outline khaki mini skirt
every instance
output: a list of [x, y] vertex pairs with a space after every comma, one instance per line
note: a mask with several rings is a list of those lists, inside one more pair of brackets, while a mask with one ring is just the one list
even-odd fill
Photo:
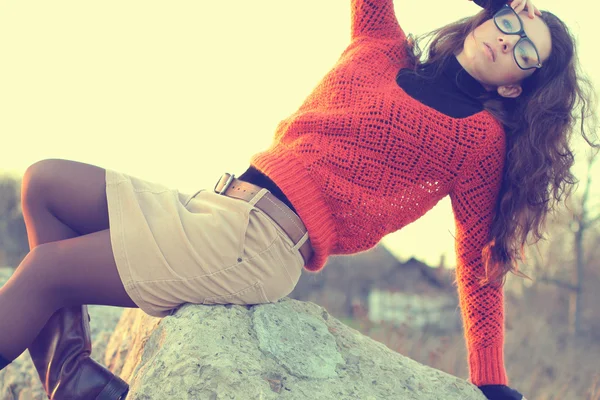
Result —
[[172, 314], [183, 303], [206, 304], [234, 304], [245, 305], [275, 302], [291, 293], [299, 280], [305, 262], [298, 248], [303, 242], [294, 243], [281, 227], [265, 213], [253, 205], [269, 190], [263, 189], [249, 202], [216, 194], [213, 189], [201, 189], [192, 195], [112, 170], [106, 169], [106, 188], [109, 216], [111, 244], [119, 275], [128, 294], [138, 307], [151, 316], [162, 317]]

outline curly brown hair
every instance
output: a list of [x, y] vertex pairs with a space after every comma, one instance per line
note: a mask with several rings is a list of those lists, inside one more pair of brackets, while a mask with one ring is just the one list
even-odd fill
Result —
[[[570, 145], [571, 137], [579, 119], [581, 134], [589, 145], [598, 150], [600, 145], [593, 143], [588, 136], [589, 131], [596, 133], [596, 118], [593, 111], [596, 100], [591, 82], [580, 69], [574, 38], [565, 24], [552, 13], [542, 10], [542, 19], [550, 29], [552, 44], [551, 54], [542, 67], [521, 83], [523, 90], [521, 95], [513, 99], [501, 97], [496, 91], [489, 92], [481, 98], [484, 108], [503, 124], [506, 132], [506, 155], [501, 189], [496, 205], [489, 239], [482, 253], [486, 274], [480, 283], [497, 282], [504, 284], [507, 273], [511, 271], [518, 276], [530, 279], [518, 269], [518, 261], [525, 261], [524, 249], [526, 244], [533, 244], [545, 238], [543, 234], [548, 213], [553, 212], [564, 194], [566, 201], [572, 193], [573, 186], [579, 182], [570, 171], [574, 161], [574, 155]], [[420, 72], [424, 66], [431, 65], [436, 72], [430, 79], [435, 79], [444, 67], [446, 61], [461, 50], [466, 37], [478, 26], [493, 16], [491, 9], [484, 9], [477, 14], [415, 38], [410, 34], [406, 43], [406, 52], [414, 67], [412, 72], [426, 79]], [[425, 61], [419, 45], [424, 39], [431, 39]], [[527, 243], [531, 233], [533, 237], [533, 243]]]

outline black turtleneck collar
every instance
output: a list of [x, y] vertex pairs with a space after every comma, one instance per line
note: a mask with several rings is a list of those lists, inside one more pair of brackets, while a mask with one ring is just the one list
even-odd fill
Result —
[[399, 70], [396, 81], [398, 85], [409, 95], [424, 104], [442, 113], [455, 118], [465, 118], [484, 110], [480, 97], [487, 93], [486, 89], [464, 69], [455, 56], [448, 59], [442, 68], [442, 72], [437, 78], [429, 79], [435, 74], [435, 67], [431, 65], [425, 66], [420, 73], [428, 78], [417, 76], [408, 69]]
[[457, 87], [470, 97], [477, 99], [482, 96], [486, 95], [487, 91], [481, 83], [480, 83], [474, 78], [464, 69], [455, 56], [452, 56], [448, 61], [446, 66], [443, 70], [444, 75], [449, 79], [455, 79]]

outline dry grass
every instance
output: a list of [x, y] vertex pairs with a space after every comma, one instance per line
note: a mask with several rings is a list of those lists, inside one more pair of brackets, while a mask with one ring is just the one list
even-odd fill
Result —
[[[549, 323], [555, 315], [531, 309], [533, 305], [513, 308], [507, 326], [505, 341], [505, 360], [511, 387], [520, 391], [530, 400], [600, 400], [600, 339], [591, 337], [580, 337], [576, 339], [569, 336], [563, 324]], [[364, 334], [384, 344], [391, 349], [422, 363], [462, 378], [468, 379], [467, 357], [464, 340], [461, 332], [443, 336], [427, 331], [413, 331], [406, 326], [397, 326], [383, 321], [377, 324], [368, 320], [366, 311], [357, 312], [353, 319], [339, 318], [345, 323]]]

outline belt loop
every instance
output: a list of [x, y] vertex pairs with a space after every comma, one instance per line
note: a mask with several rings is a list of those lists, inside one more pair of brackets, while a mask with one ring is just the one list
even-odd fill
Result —
[[307, 231], [298, 242], [293, 247], [293, 249], [294, 251], [299, 249], [308, 239], [308, 231]]
[[248, 201], [252, 206], [255, 206], [258, 201], [265, 195], [270, 192], [269, 191], [269, 190], [265, 188], [262, 188], [252, 199]]

